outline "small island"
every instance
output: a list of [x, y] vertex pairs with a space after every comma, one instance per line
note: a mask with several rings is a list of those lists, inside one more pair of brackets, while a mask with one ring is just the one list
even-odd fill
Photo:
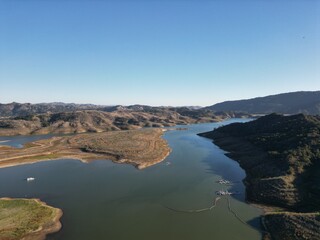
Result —
[[215, 144], [224, 149], [231, 158], [238, 161], [245, 170], [247, 175], [244, 181], [246, 188], [247, 200], [264, 208], [266, 213], [262, 218], [262, 224], [269, 233], [265, 235], [263, 239], [273, 239], [277, 240], [292, 239], [320, 239], [320, 184], [319, 180], [320, 172], [320, 117], [302, 114], [287, 116], [276, 114], [271, 114], [247, 123], [236, 123], [221, 127], [209, 132], [198, 135], [213, 139]]
[[44, 240], [47, 234], [53, 233], [59, 231], [61, 227], [60, 219], [62, 215], [62, 210], [49, 206], [37, 199], [20, 199], [0, 198], [0, 239], [7, 240], [18, 240], [22, 239], [27, 240]]
[[18, 165], [37, 162], [52, 159], [59, 159], [63, 158], [78, 159], [84, 162], [88, 162], [99, 159], [106, 159], [111, 160], [117, 163], [129, 163], [140, 169], [142, 169], [160, 162], [166, 158], [171, 151], [166, 141], [162, 138], [163, 130], [158, 128], [147, 129], [120, 131], [116, 131], [97, 133], [87, 133], [68, 136], [56, 136], [49, 139], [28, 143], [22, 149], [5, 146], [0, 146], [0, 167], [5, 167]]

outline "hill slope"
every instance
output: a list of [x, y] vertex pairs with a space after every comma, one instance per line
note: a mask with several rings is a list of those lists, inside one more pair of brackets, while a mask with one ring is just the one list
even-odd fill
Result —
[[[320, 226], [320, 216], [312, 212], [320, 212], [320, 121], [320, 117], [304, 115], [300, 114], [286, 117], [281, 115], [272, 114], [247, 123], [238, 123], [232, 124], [216, 129], [211, 132], [201, 134], [201, 136], [212, 138], [217, 145], [230, 153], [228, 155], [239, 162], [242, 167], [246, 170], [247, 176], [245, 180], [247, 188], [247, 199], [253, 202], [283, 208], [284, 212], [270, 213], [265, 216], [265, 224], [274, 239], [320, 239], [320, 232], [313, 226]], [[274, 226], [274, 224], [282, 225], [283, 229], [281, 234]], [[297, 232], [290, 231], [298, 226]], [[295, 212], [304, 212], [304, 214], [296, 214]], [[303, 238], [304, 234], [310, 238]]]
[[286, 93], [250, 99], [234, 101], [228, 101], [219, 103], [205, 108], [215, 111], [227, 111], [244, 112], [254, 114], [265, 114], [274, 113], [293, 114], [302, 113], [314, 115], [320, 114], [320, 91], [304, 91], [296, 92]]
[[228, 117], [229, 115], [221, 113], [221, 115], [217, 115], [209, 110], [191, 110], [179, 111], [175, 109], [159, 108], [150, 108], [152, 109], [134, 110], [127, 109], [121, 110], [116, 110], [109, 112], [93, 110], [88, 110], [69, 112], [53, 113], [30, 115], [6, 119], [0, 119], [0, 136], [35, 134], [60, 133], [71, 133], [94, 132], [101, 132], [113, 130], [126, 130], [135, 129], [143, 127], [156, 127], [173, 126], [179, 124], [185, 124], [205, 122], [216, 122]]
[[34, 114], [51, 113], [65, 112], [81, 110], [95, 110], [99, 109], [108, 108], [108, 107], [90, 104], [85, 104], [63, 103], [41, 103], [37, 104], [23, 103], [18, 103], [14, 102], [12, 103], [4, 104], [0, 104], [0, 117], [8, 117], [25, 116]]

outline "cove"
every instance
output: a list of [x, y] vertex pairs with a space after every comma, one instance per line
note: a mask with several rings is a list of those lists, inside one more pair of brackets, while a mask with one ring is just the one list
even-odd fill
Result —
[[[142, 170], [137, 170], [133, 166], [124, 164], [116, 164], [109, 161], [101, 160], [86, 164], [76, 160], [69, 159], [43, 162], [0, 169], [0, 197], [17, 197], [38, 198], [55, 207], [61, 208], [64, 213], [62, 220], [63, 227], [61, 231], [46, 238], [50, 240], [124, 239], [162, 239], [175, 240], [180, 239], [193, 240], [220, 239], [227, 240], [248, 239], [252, 240], [261, 239], [259, 216], [263, 213], [258, 209], [245, 202], [245, 188], [241, 180], [246, 176], [244, 170], [240, 168], [238, 163], [225, 156], [223, 151], [216, 146], [209, 140], [195, 134], [211, 130], [216, 127], [238, 121], [248, 121], [241, 119], [233, 119], [218, 123], [209, 123], [176, 127], [187, 127], [187, 131], [167, 131], [164, 136], [172, 150], [171, 154], [161, 163]], [[245, 223], [239, 221], [229, 209], [227, 198], [223, 196], [212, 210], [195, 213], [176, 212], [170, 209], [192, 210], [210, 207], [217, 196], [216, 191], [223, 189], [240, 193], [228, 198], [232, 209]], [[216, 182], [221, 178], [236, 182], [231, 186], [227, 187]], [[37, 181], [27, 183], [25, 179], [30, 176], [35, 177]], [[10, 141], [18, 146], [19, 142], [11, 136]]]

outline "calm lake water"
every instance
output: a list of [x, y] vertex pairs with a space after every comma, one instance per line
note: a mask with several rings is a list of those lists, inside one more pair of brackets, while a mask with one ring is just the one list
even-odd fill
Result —
[[[245, 187], [241, 181], [245, 176], [244, 171], [239, 167], [238, 163], [225, 156], [223, 151], [213, 144], [210, 140], [197, 136], [196, 133], [208, 131], [215, 127], [237, 121], [246, 121], [239, 119], [234, 119], [219, 123], [189, 125], [187, 131], [167, 131], [164, 136], [173, 151], [167, 159], [161, 163], [143, 170], [138, 170], [130, 165], [118, 164], [101, 160], [86, 164], [73, 160], [58, 160], [0, 169], [0, 197], [18, 197], [39, 198], [51, 205], [62, 209], [64, 213], [62, 220], [63, 228], [59, 233], [48, 236], [48, 240], [86, 240], [90, 239], [133, 240], [149, 239], [158, 240], [204, 240], [208, 239], [227, 240], [250, 240], [261, 239], [259, 217], [262, 211], [245, 203]], [[206, 211], [199, 213], [187, 213], [174, 211], [169, 209], [188, 210], [205, 208], [211, 206], [216, 196], [215, 192], [223, 188], [232, 191], [239, 191], [240, 194], [229, 198], [231, 207], [247, 224], [242, 223], [229, 211], [227, 198], [223, 197], [218, 202], [216, 207], [210, 211]], [[222, 186], [216, 182], [220, 177], [236, 182], [233, 186], [229, 187]], [[37, 181], [27, 183], [24, 179], [33, 176]], [[21, 144], [18, 139], [10, 138], [12, 144]]]
[[54, 136], [58, 134], [48, 134], [46, 135], [40, 135], [14, 136], [0, 136], [0, 145], [6, 145], [11, 146], [17, 148], [22, 148], [25, 143], [38, 140], [52, 138], [50, 137]]

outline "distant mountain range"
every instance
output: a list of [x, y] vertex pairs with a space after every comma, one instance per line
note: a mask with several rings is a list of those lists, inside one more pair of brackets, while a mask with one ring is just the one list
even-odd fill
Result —
[[67, 112], [79, 110], [95, 110], [100, 109], [107, 108], [107, 106], [103, 106], [90, 104], [85, 104], [63, 103], [58, 102], [48, 103], [41, 103], [37, 104], [25, 103], [18, 103], [14, 102], [12, 103], [4, 104], [0, 104], [0, 117], [8, 117], [25, 116], [35, 114], [50, 113]]
[[227, 101], [203, 108], [198, 106], [176, 107], [153, 107], [145, 105], [132, 105], [128, 106], [116, 105], [112, 106], [88, 104], [62, 103], [61, 102], [32, 104], [28, 103], [16, 103], [0, 104], [0, 117], [11, 117], [24, 116], [36, 114], [68, 112], [83, 110], [96, 110], [108, 112], [121, 111], [133, 111], [156, 112], [168, 109], [179, 112], [188, 112], [188, 114], [197, 114], [207, 112], [215, 112], [220, 116], [222, 111], [232, 116], [235, 112], [239, 112], [251, 114], [267, 114], [271, 113], [294, 114], [301, 113], [315, 115], [320, 115], [320, 91], [301, 91], [297, 92], [285, 93], [263, 97], [259, 97], [251, 99], [231, 101]]
[[264, 97], [259, 97], [250, 99], [231, 101], [227, 101], [210, 106], [205, 108], [215, 111], [222, 111], [243, 112], [253, 114], [267, 114], [271, 113], [294, 114], [301, 113], [315, 115], [320, 115], [320, 91], [301, 91], [299, 92], [295, 92], [272, 95]]
[[102, 105], [86, 104], [64, 103], [59, 102], [31, 104], [32, 103], [18, 103], [14, 102], [12, 103], [4, 104], [0, 104], [0, 117], [18, 117], [38, 114], [53, 113], [71, 112], [75, 111], [86, 110], [95, 110], [107, 112], [124, 111], [132, 112], [132, 111], [155, 112], [160, 112], [164, 110], [169, 110], [183, 112], [189, 111], [189, 115], [193, 110], [196, 115], [199, 112], [213, 112], [210, 110], [197, 111], [202, 108], [198, 106], [178, 107], [155, 107], [144, 105], [131, 105], [127, 106], [117, 105]]
[[143, 105], [138, 105], [124, 106], [120, 105], [114, 106], [107, 106], [88, 104], [60, 103], [47, 103], [33, 104], [27, 103], [23, 104], [19, 103], [11, 103], [9, 104], [0, 104], [0, 135], [16, 135], [35, 134], [58, 133], [100, 132], [114, 130], [126, 130], [144, 127], [165, 127], [177, 125], [184, 125], [194, 123], [216, 122], [225, 119], [233, 117], [249, 117], [249, 115], [240, 113], [238, 114], [222, 112], [215, 112], [209, 109], [193, 107], [155, 107]]

